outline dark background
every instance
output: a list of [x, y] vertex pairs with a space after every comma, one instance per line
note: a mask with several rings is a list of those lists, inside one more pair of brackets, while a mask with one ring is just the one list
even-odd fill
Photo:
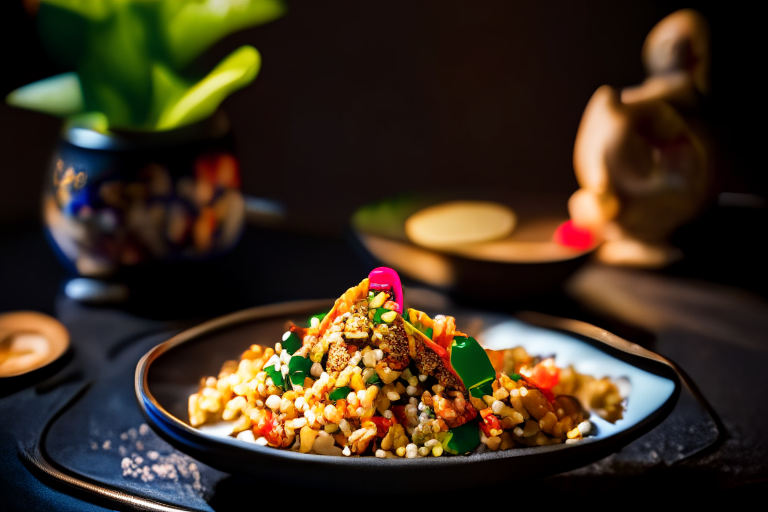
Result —
[[[708, 112], [720, 148], [718, 166], [726, 190], [766, 195], [768, 182], [758, 155], [762, 130], [762, 81], [757, 80], [763, 45], [758, 43], [757, 14], [735, 3], [624, 2], [398, 1], [289, 1], [285, 18], [229, 36], [205, 54], [198, 66], [209, 67], [241, 44], [253, 44], [263, 55], [263, 68], [253, 84], [228, 98], [223, 106], [231, 118], [241, 154], [245, 192], [286, 202], [291, 228], [338, 235], [351, 212], [366, 201], [395, 193], [406, 175], [414, 190], [471, 185], [513, 190], [556, 191], [566, 197], [577, 188], [571, 161], [573, 143], [583, 108], [596, 88], [605, 83], [620, 87], [639, 83], [644, 76], [639, 53], [647, 32], [666, 15], [681, 7], [697, 7], [711, 22], [713, 57], [713, 93]], [[0, 229], [37, 222], [42, 175], [61, 120], [0, 104]], [[34, 24], [18, 0], [2, 2], [0, 28], [3, 38], [0, 96], [31, 81], [60, 72], [39, 48]]]
[[[242, 162], [245, 193], [285, 202], [291, 232], [259, 231], [245, 246], [248, 265], [260, 271], [242, 272], [230, 280], [250, 292], [251, 305], [298, 298], [329, 297], [368, 268], [349, 268], [339, 239], [349, 215], [361, 204], [396, 193], [406, 185], [414, 189], [479, 186], [495, 190], [554, 192], [566, 198], [577, 188], [572, 166], [573, 143], [583, 109], [596, 88], [603, 84], [622, 87], [639, 83], [644, 76], [639, 54], [646, 34], [664, 16], [682, 7], [698, 8], [712, 24], [713, 92], [706, 111], [717, 146], [717, 168], [724, 191], [749, 193], [768, 198], [768, 177], [762, 160], [764, 104], [762, 18], [750, 8], [735, 2], [524, 2], [473, 0], [331, 1], [288, 1], [289, 12], [283, 19], [233, 35], [212, 48], [198, 64], [204, 70], [242, 44], [253, 44], [263, 55], [263, 67], [255, 83], [227, 99], [223, 106], [232, 120]], [[649, 471], [649, 478], [628, 474], [632, 489], [668, 489], [709, 498], [715, 483], [763, 482], [751, 492], [764, 496], [764, 416], [754, 406], [764, 385], [765, 303], [741, 292], [643, 274], [599, 270], [583, 279], [582, 287], [624, 315], [599, 325], [642, 344], [658, 326], [661, 332], [649, 347], [684, 366], [735, 433], [719, 454], [694, 464], [684, 487], [677, 472]], [[40, 233], [39, 197], [44, 174], [61, 120], [0, 104], [0, 312], [30, 308], [54, 314], [56, 292], [64, 273]], [[764, 269], [766, 250], [757, 250], [768, 217], [764, 208], [760, 216], [748, 211], [739, 222], [722, 222], [718, 237], [701, 230], [695, 233], [719, 242], [720, 253], [692, 260], [695, 277], [715, 277], [768, 295], [768, 278], [751, 271]], [[41, 51], [34, 26], [19, 0], [0, 0], [0, 97], [23, 84], [60, 72]], [[87, 368], [98, 368], [90, 348], [107, 346], [103, 338], [128, 335], [113, 325], [102, 334], [93, 327], [107, 323], [95, 309], [67, 317], [63, 320], [76, 329], [74, 338]], [[45, 502], [40, 484], [24, 471], [9, 472], [21, 482], [16, 489], [30, 490], [37, 504]], [[5, 442], [0, 454], [17, 463], [15, 444]], [[600, 477], [580, 491], [603, 490], [607, 481]], [[48, 421], [21, 399], [25, 411], [34, 411], [36, 422]], [[588, 477], [559, 484], [580, 486]], [[306, 289], [289, 289], [296, 282], [307, 283]], [[544, 310], [559, 314], [557, 302]], [[730, 497], [744, 495], [739, 487]]]

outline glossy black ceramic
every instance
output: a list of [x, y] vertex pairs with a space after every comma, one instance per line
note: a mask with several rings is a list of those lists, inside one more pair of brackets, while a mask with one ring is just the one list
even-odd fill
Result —
[[47, 235], [58, 256], [71, 272], [87, 277], [108, 278], [153, 265], [205, 260], [228, 252], [238, 241], [244, 224], [244, 202], [240, 188], [240, 172], [229, 124], [223, 113], [219, 113], [195, 124], [164, 132], [114, 132], [106, 133], [75, 127], [63, 131], [55, 149], [43, 190], [43, 211]]
[[512, 317], [473, 314], [457, 316], [457, 325], [483, 324], [480, 332], [473, 333], [490, 348], [521, 345], [534, 354], [556, 354], [557, 364], [573, 364], [577, 370], [595, 375], [629, 379], [630, 389], [624, 418], [613, 425], [592, 414], [596, 432], [578, 443], [473, 453], [466, 456], [448, 456], [413, 459], [378, 459], [374, 457], [333, 457], [279, 450], [212, 434], [192, 427], [187, 422], [187, 403], [189, 395], [197, 391], [201, 377], [217, 374], [224, 360], [237, 358], [251, 343], [273, 346], [280, 338], [288, 321], [303, 322], [311, 315], [330, 308], [332, 301], [312, 301], [272, 305], [246, 310], [210, 321], [180, 334], [154, 348], [143, 357], [137, 367], [135, 384], [138, 403], [152, 428], [178, 449], [207, 464], [227, 472], [245, 475], [264, 481], [296, 482], [297, 489], [314, 488], [325, 489], [340, 482], [370, 483], [373, 494], [378, 488], [417, 492], [432, 482], [450, 482], [451, 487], [474, 486], [553, 474], [591, 463], [610, 454], [650, 430], [667, 416], [674, 406], [680, 391], [680, 381], [672, 366], [660, 357], [594, 326], [550, 317], [531, 317], [529, 323]]

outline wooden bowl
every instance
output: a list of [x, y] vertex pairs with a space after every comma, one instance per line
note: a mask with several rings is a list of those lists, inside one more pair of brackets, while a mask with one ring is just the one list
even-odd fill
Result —
[[[406, 278], [450, 294], [458, 299], [462, 298], [477, 302], [503, 301], [508, 302], [557, 293], [566, 279], [590, 257], [597, 245], [581, 250], [566, 247], [553, 240], [554, 231], [568, 218], [566, 198], [554, 195], [473, 193], [469, 192], [446, 192], [432, 195], [401, 195], [363, 206], [353, 214], [349, 228], [349, 238], [370, 266], [390, 266]], [[419, 245], [408, 238], [405, 229], [405, 221], [414, 213], [427, 207], [454, 200], [486, 200], [505, 205], [513, 210], [517, 218], [516, 227], [509, 237], [497, 240], [450, 247], [435, 248]]]

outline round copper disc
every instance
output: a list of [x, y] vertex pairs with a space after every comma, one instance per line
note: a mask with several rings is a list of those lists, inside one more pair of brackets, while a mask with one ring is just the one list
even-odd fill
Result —
[[0, 314], [0, 378], [11, 377], [21, 375], [50, 364], [64, 354], [69, 345], [69, 334], [66, 328], [57, 320], [47, 315], [31, 311], [20, 311]]

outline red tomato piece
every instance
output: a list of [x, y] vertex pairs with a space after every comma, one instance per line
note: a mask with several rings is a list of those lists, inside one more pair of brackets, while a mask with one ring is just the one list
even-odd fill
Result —
[[369, 418], [377, 427], [377, 437], [384, 438], [388, 432], [389, 428], [395, 423], [394, 417], [393, 419], [389, 419], [382, 417], [378, 416]]
[[543, 390], [549, 390], [559, 382], [560, 369], [556, 367], [552, 358], [547, 358], [535, 366], [532, 371], [531, 378], [539, 389]]
[[490, 433], [491, 428], [486, 423], [482, 422], [481, 421], [478, 425], [480, 429], [485, 435], [485, 436], [489, 438], [494, 436]]
[[398, 405], [396, 406], [392, 406], [391, 409], [399, 422], [407, 425], [407, 420], [405, 412], [405, 405]]
[[484, 419], [484, 424], [488, 426], [489, 428], [497, 430], [501, 430], [502, 428], [500, 422], [496, 416], [492, 414], [493, 415], [486, 416]]

